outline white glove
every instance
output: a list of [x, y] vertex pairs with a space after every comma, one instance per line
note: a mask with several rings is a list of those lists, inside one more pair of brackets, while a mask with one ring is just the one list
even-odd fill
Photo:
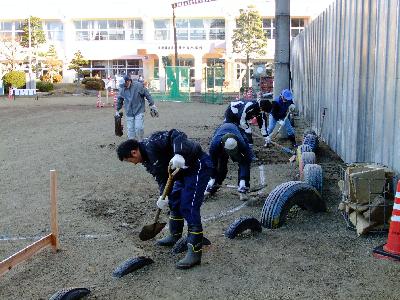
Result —
[[245, 184], [245, 180], [241, 179], [243, 180], [240, 180], [238, 190], [238, 192], [243, 193], [247, 192], [247, 188], [248, 189]]
[[264, 138], [265, 143], [264, 146], [268, 146], [269, 143], [271, 143], [271, 139], [270, 136], [268, 136]]
[[167, 197], [164, 199], [162, 199], [162, 196], [160, 196], [156, 203], [157, 207], [162, 210], [167, 208], [168, 207], [168, 203], [169, 203], [168, 197]]
[[118, 111], [116, 111], [115, 114], [116, 117], [120, 117], [120, 112]]
[[211, 178], [208, 182], [206, 189], [210, 189], [214, 186], [215, 182], [215, 179], [213, 178]]
[[185, 165], [185, 160], [183, 156], [178, 154], [175, 154], [173, 158], [171, 159], [169, 164], [170, 164], [172, 170], [176, 169], [177, 168], [186, 168]]
[[295, 106], [294, 104], [291, 104], [288, 109], [290, 112], [294, 112], [296, 107]]
[[285, 121], [283, 120], [279, 120], [278, 122], [282, 127], [284, 125]]
[[157, 107], [155, 105], [151, 105], [153, 106], [150, 106], [150, 115], [153, 117], [159, 117], [159, 113]]

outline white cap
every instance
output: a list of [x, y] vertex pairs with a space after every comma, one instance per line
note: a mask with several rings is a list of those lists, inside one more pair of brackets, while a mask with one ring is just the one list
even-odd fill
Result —
[[228, 150], [232, 150], [236, 148], [237, 146], [237, 141], [233, 138], [228, 138], [225, 142], [224, 148]]

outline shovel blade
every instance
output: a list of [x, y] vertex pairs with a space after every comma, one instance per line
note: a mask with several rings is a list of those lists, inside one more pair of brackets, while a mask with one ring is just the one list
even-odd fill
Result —
[[145, 241], [149, 240], [153, 238], [159, 233], [160, 233], [162, 229], [166, 226], [166, 223], [157, 223], [159, 222], [144, 226], [139, 234], [139, 236], [140, 240]]

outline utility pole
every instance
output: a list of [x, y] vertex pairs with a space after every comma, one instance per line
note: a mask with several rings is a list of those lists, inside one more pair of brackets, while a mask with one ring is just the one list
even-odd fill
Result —
[[175, 10], [175, 6], [173, 3], [172, 7], [173, 11], [173, 24], [174, 42], [174, 53], [175, 57], [174, 61], [175, 63], [175, 67], [179, 66], [178, 65], [178, 58], [177, 41], [176, 23]]
[[282, 90], [290, 87], [290, 0], [275, 0], [275, 14], [276, 28], [275, 51], [275, 67], [274, 90], [274, 97], [279, 96]]
[[31, 21], [30, 23], [31, 18], [29, 15], [28, 20], [28, 38], [29, 60], [29, 67], [28, 65], [29, 72], [29, 76], [32, 72], [32, 60], [31, 43]]

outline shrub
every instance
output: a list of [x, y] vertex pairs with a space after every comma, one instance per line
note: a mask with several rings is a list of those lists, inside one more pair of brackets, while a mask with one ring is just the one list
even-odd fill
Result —
[[10, 71], [9, 73], [5, 74], [3, 78], [4, 84], [8, 89], [11, 86], [15, 88], [22, 88], [25, 86], [26, 82], [25, 76], [25, 72], [21, 71]]
[[95, 78], [89, 77], [88, 78], [84, 78], [82, 81], [82, 84], [84, 84], [86, 89], [93, 90], [104, 90], [105, 86], [104, 80]]
[[37, 81], [36, 84], [36, 88], [41, 92], [48, 92], [53, 90], [54, 88], [54, 84], [53, 84], [49, 82]]
[[58, 74], [54, 75], [53, 79], [54, 83], [58, 83], [62, 82], [62, 77], [63, 79], [62, 75]]

